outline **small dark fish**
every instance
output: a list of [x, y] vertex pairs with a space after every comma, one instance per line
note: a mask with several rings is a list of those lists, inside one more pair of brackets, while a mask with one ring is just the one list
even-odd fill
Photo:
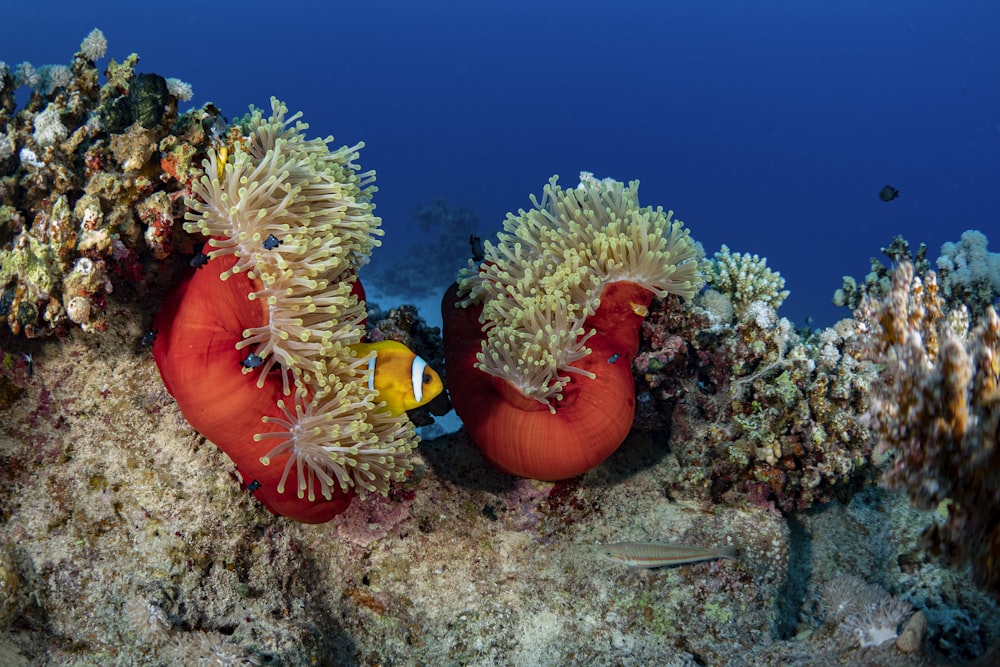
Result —
[[194, 256], [193, 256], [189, 263], [193, 267], [197, 269], [201, 269], [209, 260], [208, 255], [200, 253]]
[[899, 190], [895, 188], [890, 185], [886, 185], [879, 191], [879, 197], [883, 202], [887, 202], [891, 201], [895, 199], [899, 196]]
[[263, 362], [263, 358], [259, 356], [254, 353], [249, 353], [245, 359], [241, 363], [242, 367], [249, 369], [253, 369], [259, 367]]
[[270, 233], [263, 243], [263, 247], [267, 250], [273, 250], [284, 242]]
[[27, 353], [21, 353], [26, 363], [25, 370], [26, 376], [29, 378], [33, 377], [33, 370], [34, 372], [33, 363], [33, 359], [31, 354]]
[[613, 364], [617, 362], [617, 360], [622, 356], [618, 353], [612, 353], [607, 360], [608, 364]]
[[141, 340], [141, 344], [144, 346], [151, 346], [155, 341], [158, 333], [158, 329], [151, 329], [144, 334]]
[[228, 124], [225, 118], [221, 116], [215, 117], [215, 119], [210, 128], [210, 132], [212, 140], [217, 141], [221, 141], [222, 138], [226, 133], [228, 129]]
[[477, 263], [482, 262], [485, 256], [485, 248], [484, 243], [478, 235], [474, 234], [470, 234], [469, 241], [473, 261]]

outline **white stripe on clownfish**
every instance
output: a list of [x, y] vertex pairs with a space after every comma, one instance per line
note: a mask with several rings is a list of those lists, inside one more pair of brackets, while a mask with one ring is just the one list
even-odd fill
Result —
[[363, 343], [352, 345], [351, 349], [361, 357], [375, 352], [368, 361], [368, 387], [378, 392], [380, 400], [384, 401], [390, 413], [397, 415], [425, 404], [440, 394], [443, 389], [443, 383], [438, 375], [425, 361], [399, 342], [387, 340], [374, 343]]

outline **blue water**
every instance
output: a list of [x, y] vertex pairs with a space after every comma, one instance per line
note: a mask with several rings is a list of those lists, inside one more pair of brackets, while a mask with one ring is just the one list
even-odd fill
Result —
[[[931, 257], [968, 227], [984, 231], [1000, 251], [1000, 85], [1000, 4], [992, 0], [944, 3], [925, 0], [841, 1], [555, 2], [383, 1], [312, 3], [262, 3], [252, 0], [166, 12], [162, 3], [29, 2], [6, 8], [0, 21], [0, 61], [67, 64], [83, 37], [96, 25], [108, 36], [110, 58], [140, 53], [139, 70], [179, 78], [193, 85], [195, 107], [212, 100], [232, 118], [252, 104], [264, 107], [272, 94], [303, 113], [317, 135], [335, 134], [337, 144], [366, 141], [361, 165], [378, 170], [378, 212], [385, 218], [386, 243], [375, 262], [390, 262], [413, 239], [411, 216], [417, 204], [439, 196], [477, 210], [484, 232], [498, 227], [506, 211], [523, 207], [554, 172], [571, 186], [582, 169], [621, 180], [639, 179], [641, 201], [674, 209], [711, 254], [724, 242], [733, 250], [758, 253], [785, 276], [791, 295], [781, 312], [793, 320], [828, 324], [848, 312], [829, 303], [842, 275], [867, 273], [869, 259], [897, 233], [931, 246]], [[885, 183], [901, 189], [900, 199], [883, 204], [877, 194]]]

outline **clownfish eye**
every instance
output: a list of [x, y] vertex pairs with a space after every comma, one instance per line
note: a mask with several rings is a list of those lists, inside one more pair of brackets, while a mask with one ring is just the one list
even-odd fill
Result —
[[431, 376], [430, 375], [425, 373], [422, 378], [423, 382], [423, 384], [429, 384], [432, 380]]

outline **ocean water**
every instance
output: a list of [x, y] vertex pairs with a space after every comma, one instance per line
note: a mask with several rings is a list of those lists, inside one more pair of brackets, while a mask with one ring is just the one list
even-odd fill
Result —
[[[864, 276], [872, 258], [898, 234], [929, 245], [931, 258], [968, 228], [982, 229], [1000, 248], [1000, 201], [994, 192], [1000, 175], [1000, 6], [988, 0], [944, 4], [927, 0], [803, 3], [783, 0], [678, 2], [387, 1], [274, 4], [252, 0], [166, 9], [157, 4], [36, 2], [5, 6], [0, 32], [4, 59], [64, 64], [91, 27], [100, 27], [109, 39], [109, 57], [142, 56], [138, 69], [188, 81], [194, 88], [193, 106], [212, 100], [231, 118], [276, 96], [303, 114], [317, 135], [334, 135], [337, 144], [366, 141], [360, 164], [378, 172], [377, 206], [387, 233], [374, 265], [405, 261], [413, 243], [430, 234], [412, 223], [416, 207], [438, 198], [475, 210], [484, 237], [499, 228], [506, 213], [525, 206], [554, 173], [571, 186], [581, 170], [624, 181], [639, 179], [641, 202], [674, 210], [710, 255], [726, 243], [733, 251], [757, 253], [785, 277], [791, 294], [781, 312], [793, 321], [827, 325], [848, 314], [829, 301], [843, 275]], [[881, 202], [878, 191], [887, 183], [901, 190], [897, 201]]]

